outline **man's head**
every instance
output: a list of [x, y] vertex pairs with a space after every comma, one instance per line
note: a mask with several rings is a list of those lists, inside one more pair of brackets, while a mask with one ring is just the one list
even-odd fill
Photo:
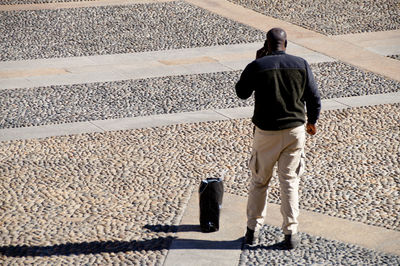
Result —
[[270, 53], [276, 51], [284, 51], [286, 50], [287, 42], [287, 37], [286, 33], [283, 29], [279, 28], [273, 28], [267, 32], [267, 45], [268, 53]]

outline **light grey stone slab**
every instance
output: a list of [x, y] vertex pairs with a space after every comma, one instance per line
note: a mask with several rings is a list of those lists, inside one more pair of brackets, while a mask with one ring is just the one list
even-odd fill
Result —
[[234, 71], [239, 71], [244, 69], [248, 64], [252, 62], [252, 59], [241, 59], [243, 60], [225, 61], [221, 63], [221, 64], [225, 66], [226, 68], [231, 70]]
[[184, 66], [187, 72], [185, 73], [190, 74], [195, 74], [210, 73], [227, 71], [231, 71], [232, 69], [227, 67], [224, 65], [218, 62], [214, 62], [216, 63], [209, 63], [193, 64], [189, 64]]
[[[215, 249], [217, 250], [210, 249], [214, 246], [211, 246], [219, 244], [218, 242], [211, 244], [207, 242], [200, 242], [198, 243], [194, 240], [176, 240], [170, 250], [164, 264], [166, 266], [185, 266], [189, 265], [198, 266], [208, 266], [213, 265], [230, 266], [238, 264], [241, 252], [240, 247], [241, 242], [237, 241], [239, 246], [236, 250], [232, 251], [233, 250]], [[225, 245], [223, 241], [220, 241], [221, 245]], [[209, 245], [208, 249], [206, 249], [205, 245]]]
[[169, 65], [161, 65], [155, 64], [154, 66], [145, 68], [139, 68], [128, 66], [121, 66], [121, 73], [129, 79], [136, 79], [149, 78], [171, 76], [197, 74], [218, 72], [227, 71], [231, 71], [232, 69], [221, 64], [221, 63], [216, 62], [214, 63], [205, 63], [191, 64]]
[[[320, 54], [314, 53], [306, 54], [302, 54], [292, 53], [288, 52], [288, 54], [299, 56], [303, 58], [310, 64], [320, 63], [325, 62], [331, 62], [338, 61], [330, 57]], [[252, 57], [247, 59], [236, 60], [228, 61], [222, 61], [221, 64], [232, 70], [243, 70], [247, 65], [253, 61]]]
[[[225, 193], [223, 201], [220, 219], [220, 231], [211, 233], [201, 233], [199, 230], [199, 219], [198, 194], [196, 190], [190, 199], [178, 229], [177, 239], [173, 241], [166, 259], [164, 265], [168, 266], [185, 265], [202, 265], [206, 266], [211, 265], [237, 265], [240, 257], [241, 251], [242, 238], [245, 231], [245, 209], [246, 203], [245, 198]], [[193, 230], [186, 230], [190, 228]]]
[[0, 71], [21, 70], [41, 69], [46, 68], [64, 68], [80, 66], [85, 65], [96, 65], [96, 62], [91, 61], [88, 57], [85, 56], [81, 57], [75, 57], [59, 58], [41, 59], [29, 60], [7, 61], [0, 61]]
[[304, 51], [310, 51], [310, 50], [304, 47], [302, 47], [302, 46], [290, 41], [288, 41], [287, 45], [287, 49], [288, 51], [298, 49], [302, 49]]
[[340, 109], [349, 108], [350, 106], [343, 103], [341, 103], [333, 99], [328, 99], [326, 100], [322, 100], [321, 103], [321, 109], [324, 110], [331, 110]]
[[[103, 65], [108, 67], [113, 69], [113, 70], [125, 75], [126, 74], [130, 74], [141, 71], [143, 72], [146, 71], [151, 73], [155, 72], [159, 72], [154, 70], [161, 67], [166, 67], [166, 66], [157, 61], [144, 61], [140, 63], [142, 64], [123, 64], [113, 65], [107, 66], [109, 65]], [[164, 71], [165, 72], [169, 70]]]
[[203, 111], [191, 112], [179, 113], [169, 116], [164, 116], [164, 119], [171, 122], [179, 124], [184, 123], [194, 123], [212, 121], [223, 120], [225, 120], [230, 119], [212, 110], [201, 110]]
[[[254, 59], [257, 50], [264, 44], [258, 42], [254, 43], [182, 49], [149, 52], [77, 57], [44, 59], [0, 62], [0, 72], [6, 73], [12, 71], [21, 77], [9, 78], [3, 78], [0, 82], [0, 88], [23, 88], [35, 86], [66, 85], [85, 83], [123, 80], [178, 75], [196, 74], [236, 70], [241, 70]], [[310, 63], [332, 61], [333, 59], [289, 42], [288, 52], [306, 58]]]
[[339, 103], [352, 107], [357, 107], [374, 105], [387, 104], [399, 103], [400, 101], [400, 92], [396, 92], [392, 93], [382, 94], [370, 95], [362, 96], [350, 97], [333, 99]]
[[288, 54], [290, 54], [301, 57], [308, 61], [309, 64], [325, 62], [331, 62], [338, 61], [335, 59], [330, 57], [303, 47], [292, 42], [288, 42], [287, 51]]
[[5, 89], [23, 88], [27, 88], [32, 87], [35, 85], [26, 78], [9, 78], [7, 79], [0, 79], [0, 90]]
[[112, 66], [111, 68], [109, 65], [83, 65], [81, 66], [67, 67], [64, 69], [67, 73], [66, 76], [70, 75], [68, 74], [72, 74], [75, 76], [82, 76], [86, 74], [95, 73], [103, 73], [101, 74], [107, 73], [107, 74], [111, 73], [115, 73], [115, 71]]
[[151, 61], [155, 59], [153, 52], [142, 52], [140, 53], [129, 53], [121, 54], [103, 55], [99, 55], [89, 56], [87, 57], [93, 64], [98, 65], [116, 65], [125, 64], [132, 65], [138, 64], [139, 66], [144, 62], [146, 62]]
[[183, 49], [169, 50], [165, 51], [161, 51], [151, 52], [154, 59], [164, 60], [181, 58], [202, 57], [206, 56], [213, 57], [228, 54], [226, 55], [233, 54], [238, 54], [248, 51], [255, 51], [262, 47], [263, 43], [258, 42], [254, 43], [236, 44], [230, 45], [212, 46]]
[[177, 124], [192, 123], [212, 121], [220, 120], [224, 120], [228, 119], [228, 118], [214, 111], [210, 110], [203, 110], [205, 111], [190, 112], [170, 114], [162, 115], [158, 115], [138, 117], [117, 119], [90, 121], [95, 125], [100, 128], [106, 131], [135, 129], [139, 128], [156, 127]]
[[124, 118], [119, 119], [99, 120], [91, 121], [92, 124], [100, 128], [105, 131], [125, 130], [143, 128], [151, 127], [164, 126], [169, 124], [167, 120], [162, 119], [162, 116], [146, 116], [142, 117]]
[[100, 82], [104, 82], [122, 80], [126, 80], [130, 78], [120, 73], [115, 72], [111, 71], [96, 71], [92, 69], [90, 72], [83, 72], [69, 73], [65, 75], [52, 75], [38, 76], [28, 77], [27, 80], [35, 87], [43, 86], [60, 85], [67, 85], [87, 83]]
[[172, 66], [164, 65], [156, 63], [155, 62], [154, 66], [150, 66], [138, 68], [135, 66], [121, 66], [117, 68], [122, 72], [119, 72], [129, 79], [139, 79], [146, 78], [161, 77], [168, 76], [181, 75], [192, 74], [185, 67], [184, 65]]
[[210, 55], [233, 54], [238, 54], [249, 51], [255, 54], [257, 50], [263, 47], [264, 42], [256, 42], [254, 43], [239, 44], [233, 45], [218, 46], [210, 47], [205, 51], [208, 51]]
[[400, 30], [395, 30], [386, 31], [370, 32], [366, 32], [354, 34], [341, 35], [331, 36], [331, 38], [348, 42], [364, 48], [370, 51], [383, 56], [400, 54]]
[[396, 45], [382, 45], [378, 46], [368, 47], [366, 49], [372, 52], [385, 56], [392, 55], [396, 55], [400, 54], [400, 44]]
[[[311, 54], [298, 55], [305, 59], [309, 64], [313, 64], [327, 62], [332, 62], [337, 61], [336, 59], [317, 53], [309, 53]], [[294, 55], [296, 55], [295, 53]]]
[[77, 123], [60, 124], [39, 126], [19, 128], [0, 129], [0, 141], [4, 141], [26, 139], [41, 138], [57, 136], [86, 133], [103, 132], [101, 129], [89, 122], [75, 122]]
[[252, 117], [254, 109], [253, 105], [249, 107], [245, 107], [231, 108], [214, 110], [218, 113], [220, 113], [220, 114], [230, 118], [231, 119], [236, 119], [247, 118]]
[[153, 60], [174, 60], [180, 58], [185, 58], [198, 57], [205, 56], [207, 53], [207, 48], [201, 47], [197, 48], [178, 49], [170, 50], [164, 50], [156, 51], [149, 53]]

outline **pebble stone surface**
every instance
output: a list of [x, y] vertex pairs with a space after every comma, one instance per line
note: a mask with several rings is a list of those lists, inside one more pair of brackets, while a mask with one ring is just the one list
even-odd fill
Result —
[[400, 28], [400, 5], [398, 0], [382, 0], [378, 1], [370, 0], [357, 1], [339, 0], [316, 0], [312, 1], [304, 0], [276, 0], [272, 1], [258, 0], [227, 0], [266, 15], [279, 19], [328, 35], [335, 35], [366, 32], [393, 30]]
[[185, 48], [255, 42], [265, 40], [265, 34], [260, 31], [227, 19], [181, 1], [176, 2], [141, 4], [49, 10], [19, 11], [0, 12], [0, 61], [46, 58], [127, 53]]
[[[176, 125], [162, 127], [0, 142], [0, 264], [9, 265], [33, 264], [38, 265], [162, 265], [190, 196], [196, 191], [201, 180], [208, 177], [224, 177], [225, 192], [247, 197], [250, 174], [248, 166], [252, 142], [252, 125], [249, 118]], [[139, 52], [263, 41], [265, 33], [221, 17], [181, 1], [177, 2], [50, 10], [0, 12], [0, 61]], [[306, 171], [301, 179], [300, 192], [302, 209], [359, 222], [396, 231], [400, 230], [400, 103], [321, 112], [317, 136], [307, 136], [306, 153]], [[241, 71], [224, 72], [134, 80], [6, 90], [0, 90], [0, 128], [8, 128], [172, 113], [253, 105], [253, 100], [241, 101], [235, 97], [233, 89]], [[359, 2], [342, 0], [295, 1], [229, 0], [268, 15], [329, 35], [400, 29], [399, 0], [392, 0]], [[239, 265], [287, 264], [308, 265], [400, 265], [400, 257], [302, 233], [300, 248], [293, 251], [282, 250], [273, 245], [281, 240], [282, 234], [280, 228], [265, 225], [257, 245], [243, 249]], [[330, 62], [311, 65], [323, 99], [395, 92], [400, 91], [400, 83], [340, 62]], [[0, 5], [60, 2], [74, 2], [79, 0], [0, 0]], [[275, 172], [269, 192], [269, 202], [279, 203], [279, 185]]]
[[239, 265], [391, 265], [395, 266], [400, 264], [400, 256], [378, 252], [351, 244], [343, 243], [338, 241], [325, 239], [320, 237], [303, 233], [299, 233], [300, 241], [300, 246], [292, 251], [286, 250], [279, 247], [279, 243], [283, 240], [281, 229], [268, 225], [264, 225], [257, 240], [259, 245], [247, 246], [242, 252]]
[[96, 1], [94, 0], [0, 0], [0, 5], [7, 5], [26, 4], [34, 4], [51, 3], [70, 2], [74, 2], [91, 1]]
[[150, 265], [161, 264], [166, 254], [172, 239], [172, 226], [179, 224], [183, 209], [191, 194], [193, 181], [201, 175], [185, 163], [194, 156], [196, 147], [188, 142], [186, 147], [192, 149], [182, 153], [177, 153], [181, 148], [179, 144], [191, 137], [178, 132], [176, 127], [167, 127], [162, 129], [148, 129], [100, 134], [88, 134], [1, 143], [0, 154], [0, 177], [1, 205], [0, 250], [0, 261], [10, 265], [32, 263], [37, 265], [59, 263], [109, 265], [113, 263], [120, 264]]
[[[400, 208], [400, 128], [398, 123], [400, 119], [400, 104], [393, 104], [340, 110], [324, 111], [318, 123], [318, 135], [314, 137], [308, 137], [305, 150], [306, 156], [306, 171], [301, 179], [300, 188], [300, 208], [337, 217], [394, 230], [400, 231], [400, 220], [398, 215]], [[233, 172], [228, 172], [228, 176], [234, 177], [234, 181], [227, 183], [227, 192], [247, 197], [247, 186], [250, 176], [247, 167], [247, 163], [250, 151], [251, 139], [246, 141], [246, 146], [233, 144], [232, 150], [242, 150], [242, 155], [237, 162], [241, 162], [240, 167], [235, 167]], [[278, 180], [275, 173], [270, 185], [269, 202], [280, 204], [280, 196]], [[245, 128], [247, 136], [251, 136], [252, 126], [248, 120], [243, 120], [238, 128]], [[244, 133], [239, 132], [234, 135], [239, 136]], [[242, 148], [248, 146], [247, 150]], [[236, 155], [232, 154], [231, 159]]]
[[400, 60], [400, 55], [391, 55], [390, 57], [394, 59]]
[[[93, 263], [101, 264], [108, 263], [160, 264], [165, 256], [176, 225], [192, 192], [205, 177], [224, 177], [225, 192], [246, 196], [250, 174], [247, 166], [252, 142], [252, 127], [249, 119], [175, 125], [165, 127], [75, 135], [40, 139], [1, 142], [0, 150], [0, 186], [1, 200], [0, 259], [8, 264], [28, 263], [49, 264], [59, 261], [78, 264]], [[393, 104], [323, 112], [316, 137], [309, 137], [307, 141], [307, 168], [301, 182], [301, 208], [351, 220], [395, 230], [400, 229], [399, 170], [400, 131], [398, 124], [400, 117], [400, 104]], [[268, 201], [278, 203], [279, 190], [274, 177]], [[326, 246], [338, 246], [338, 250], [345, 246], [340, 243], [327, 242]], [[86, 251], [83, 255], [79, 253], [83, 245]], [[351, 247], [342, 252], [353, 252]]]
[[[202, 110], [250, 106], [254, 103], [252, 99], [244, 101], [237, 98], [234, 92], [234, 87], [242, 71], [233, 71], [231, 72], [223, 72], [133, 80], [109, 82], [21, 89], [0, 90], [0, 128], [8, 128], [72, 122], [109, 119], [195, 111]], [[400, 91], [400, 83], [369, 72], [365, 72], [349, 65], [338, 62], [313, 64], [312, 68], [319, 86], [322, 99], [377, 94], [396, 91]]]

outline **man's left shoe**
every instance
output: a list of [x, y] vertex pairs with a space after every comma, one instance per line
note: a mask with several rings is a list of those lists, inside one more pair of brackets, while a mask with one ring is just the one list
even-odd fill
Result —
[[247, 227], [247, 229], [244, 240], [244, 244], [249, 245], [253, 245], [254, 241], [254, 235], [255, 231]]
[[289, 249], [293, 249], [299, 246], [300, 240], [298, 234], [294, 234], [292, 235], [285, 235], [285, 240], [284, 238], [283, 244], [284, 248]]

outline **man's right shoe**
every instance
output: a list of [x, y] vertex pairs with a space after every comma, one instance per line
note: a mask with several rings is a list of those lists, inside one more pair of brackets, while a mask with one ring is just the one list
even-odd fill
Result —
[[285, 235], [285, 237], [283, 243], [284, 247], [287, 249], [292, 249], [296, 248], [299, 244], [300, 240], [297, 234], [292, 234], [294, 235]]
[[249, 245], [253, 245], [254, 241], [254, 235], [255, 231], [247, 227], [247, 229], [244, 240], [244, 244]]

